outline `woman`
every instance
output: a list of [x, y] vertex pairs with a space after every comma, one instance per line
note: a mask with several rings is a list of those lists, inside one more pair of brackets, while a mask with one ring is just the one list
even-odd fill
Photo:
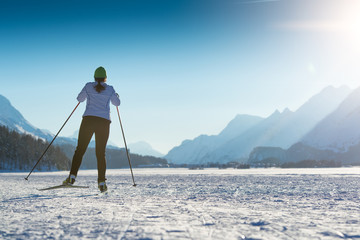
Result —
[[72, 185], [75, 181], [76, 176], [82, 161], [83, 156], [94, 133], [95, 133], [96, 152], [98, 172], [98, 186], [100, 191], [103, 192], [107, 190], [107, 187], [105, 181], [106, 164], [105, 153], [106, 146], [109, 135], [110, 119], [110, 100], [113, 105], [118, 106], [120, 105], [120, 100], [118, 95], [115, 91], [113, 87], [105, 83], [107, 79], [106, 71], [102, 66], [96, 69], [94, 74], [95, 82], [88, 82], [76, 98], [80, 102], [87, 100], [86, 108], [79, 131], [78, 142], [72, 161], [72, 165], [69, 177], [64, 180], [63, 184], [68, 185]]

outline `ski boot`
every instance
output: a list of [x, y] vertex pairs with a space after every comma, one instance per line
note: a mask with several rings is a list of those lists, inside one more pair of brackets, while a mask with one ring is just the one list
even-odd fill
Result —
[[98, 187], [101, 192], [106, 192], [107, 190], [107, 186], [104, 180], [103, 182], [99, 182]]
[[73, 185], [75, 181], [76, 176], [72, 174], [70, 176], [69, 174], [69, 178], [68, 176], [63, 182], [63, 185]]

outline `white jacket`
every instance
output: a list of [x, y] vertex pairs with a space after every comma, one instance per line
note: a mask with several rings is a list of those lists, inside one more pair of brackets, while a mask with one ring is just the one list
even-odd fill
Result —
[[99, 93], [94, 89], [98, 82], [88, 82], [79, 94], [77, 98], [78, 101], [81, 102], [85, 101], [87, 99], [86, 109], [83, 116], [95, 116], [110, 120], [110, 100], [113, 105], [118, 106], [120, 105], [120, 100], [118, 95], [115, 91], [113, 87], [104, 83], [100, 84], [106, 88]]

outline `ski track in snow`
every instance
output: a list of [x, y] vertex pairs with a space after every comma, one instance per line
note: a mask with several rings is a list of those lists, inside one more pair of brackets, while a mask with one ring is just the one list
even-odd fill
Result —
[[25, 173], [0, 173], [0, 182], [2, 187], [0, 193], [0, 239], [186, 239], [360, 239], [360, 167], [350, 170], [336, 169], [327, 174], [327, 169], [309, 170], [305, 175], [303, 170], [279, 174], [278, 170], [266, 169], [253, 171], [249, 170], [199, 170], [195, 171], [184, 169], [134, 169], [137, 187], [132, 186], [129, 170], [108, 170], [108, 194], [100, 194], [96, 186], [96, 171], [81, 170], [76, 183], [80, 185], [89, 185], [90, 189], [60, 189], [41, 192], [35, 189], [59, 184], [67, 176], [67, 172], [33, 173], [28, 182], [24, 180]]

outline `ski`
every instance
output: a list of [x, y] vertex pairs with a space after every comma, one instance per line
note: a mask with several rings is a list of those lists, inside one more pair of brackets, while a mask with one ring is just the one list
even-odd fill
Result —
[[99, 196], [103, 196], [108, 195], [108, 192], [106, 191], [104, 192], [100, 192], [95, 195]]
[[65, 188], [89, 188], [89, 186], [85, 186], [73, 185], [67, 185], [61, 184], [63, 185], [59, 185], [45, 188], [41, 189], [37, 189], [40, 191], [50, 190], [54, 189]]

